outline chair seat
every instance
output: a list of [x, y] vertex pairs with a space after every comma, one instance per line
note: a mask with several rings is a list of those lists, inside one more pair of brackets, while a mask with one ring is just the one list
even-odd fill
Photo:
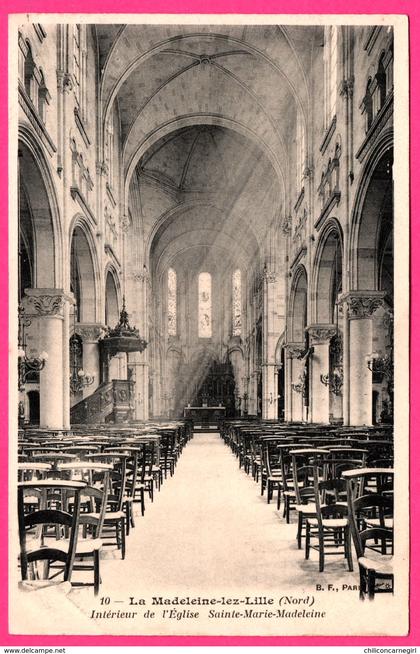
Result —
[[115, 520], [118, 519], [125, 518], [125, 514], [124, 511], [107, 511], [105, 514], [105, 523], [109, 521]]
[[368, 570], [372, 570], [378, 573], [385, 574], [393, 574], [393, 555], [382, 555], [378, 552], [376, 557], [374, 551], [371, 553], [369, 553], [369, 557], [364, 556], [359, 558], [358, 561], [359, 565]]
[[[342, 528], [347, 527], [348, 523], [347, 519], [343, 518], [323, 518], [322, 523], [323, 527], [327, 528]], [[317, 526], [319, 521], [315, 518], [309, 518], [308, 523], [312, 526]]]
[[[297, 504], [295, 508], [296, 508], [296, 510], [304, 514], [309, 515], [315, 515], [316, 513], [316, 506], [314, 502], [311, 502], [307, 504]], [[326, 505], [321, 505], [322, 507]]]
[[[379, 518], [367, 518], [365, 519], [366, 525], [374, 527], [382, 527], [381, 523]], [[385, 518], [384, 521], [384, 525], [386, 529], [393, 529], [394, 523], [393, 518]]]
[[[125, 518], [125, 514], [124, 511], [106, 511], [105, 516], [105, 522], [114, 520], [122, 518]], [[99, 513], [91, 513], [87, 514], [83, 514], [94, 518], [99, 519], [100, 515]]]
[[[97, 550], [100, 550], [104, 542], [100, 539], [88, 539], [81, 539], [77, 541], [76, 556], [80, 555], [92, 553]], [[68, 539], [63, 539], [58, 541], [54, 541], [58, 544], [55, 545], [56, 548], [64, 551], [68, 550]]]

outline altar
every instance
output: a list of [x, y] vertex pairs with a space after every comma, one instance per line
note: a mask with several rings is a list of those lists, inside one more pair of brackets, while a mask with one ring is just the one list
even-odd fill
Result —
[[226, 415], [226, 407], [220, 405], [218, 406], [188, 406], [184, 408], [184, 418], [192, 420], [195, 426], [206, 426], [211, 425], [216, 427], [219, 421], [224, 420]]

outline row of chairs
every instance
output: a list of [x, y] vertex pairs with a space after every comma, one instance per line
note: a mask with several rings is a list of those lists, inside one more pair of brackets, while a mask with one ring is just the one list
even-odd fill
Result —
[[[156, 442], [144, 442], [144, 434], [136, 443], [136, 438], [114, 438], [111, 445], [109, 437], [101, 440], [97, 435], [83, 438], [83, 442], [67, 441], [47, 443], [33, 437], [21, 445], [20, 452], [18, 495], [18, 506], [21, 574], [23, 580], [43, 584], [53, 582], [58, 577], [75, 585], [93, 585], [95, 594], [100, 590], [100, 552], [108, 545], [116, 546], [125, 559], [127, 538], [135, 524], [133, 503], [140, 502], [142, 516], [145, 511], [145, 493], [153, 501], [155, 490], [159, 490], [166, 476], [174, 474], [175, 467], [183, 448], [191, 436], [190, 431], [182, 424], [159, 432], [159, 448], [156, 452]], [[80, 582], [72, 578], [72, 572], [79, 571], [93, 571], [93, 582]]]
[[[222, 430], [222, 436], [239, 460], [239, 465], [260, 484], [262, 496], [265, 492], [268, 504], [277, 490], [277, 510], [283, 504], [283, 516], [289, 524], [292, 511], [298, 514], [297, 543], [300, 550], [304, 539], [305, 560], [309, 558], [311, 549], [317, 551], [320, 573], [324, 570], [326, 555], [342, 555], [346, 561], [349, 571], [353, 570], [351, 534], [359, 563], [361, 596], [373, 597], [376, 583], [371, 580], [380, 578], [381, 568], [386, 579], [392, 562], [382, 557], [392, 555], [392, 489], [393, 485], [392, 458], [392, 444], [388, 441], [363, 441], [363, 449], [359, 439], [337, 439], [327, 433], [323, 436], [315, 429], [295, 430], [285, 427], [279, 429], [270, 425], [235, 423]], [[381, 542], [381, 560], [370, 563], [370, 558], [364, 555], [366, 546], [371, 549], [371, 540]], [[354, 475], [351, 492], [348, 487], [347, 474]], [[392, 583], [386, 583], [385, 590], [392, 590]], [[372, 521], [361, 520], [369, 516]]]

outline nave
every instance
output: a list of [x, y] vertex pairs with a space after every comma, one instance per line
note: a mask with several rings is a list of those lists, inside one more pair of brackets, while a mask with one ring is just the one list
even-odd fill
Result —
[[[18, 505], [12, 504], [11, 538], [15, 540], [11, 561], [16, 599], [15, 629], [29, 630], [26, 606], [48, 601], [49, 626], [33, 623], [32, 630], [101, 633], [307, 633], [404, 629], [388, 616], [406, 592], [407, 502], [404, 485], [409, 440], [400, 409], [396, 426], [396, 556], [398, 573], [393, 589], [394, 327], [401, 332], [401, 315], [394, 311], [394, 187], [402, 188], [394, 151], [394, 28], [388, 25], [270, 24], [92, 23], [83, 15], [80, 22], [14, 24], [19, 108], [16, 118], [15, 238], [19, 245], [15, 274], [15, 340], [12, 344], [18, 393], [11, 436], [11, 479], [17, 485]], [[211, 617], [200, 609], [200, 618], [143, 617], [153, 595], [271, 596], [276, 605], [290, 593], [292, 605], [327, 613], [325, 620]], [[402, 381], [406, 352], [400, 336], [395, 394], [408, 396]], [[144, 611], [126, 603], [132, 595], [147, 600]], [[399, 210], [399, 237], [405, 233], [408, 216]], [[396, 263], [400, 275], [404, 253], [398, 242]], [[119, 611], [137, 613], [136, 617], [105, 617]], [[397, 308], [404, 305], [404, 287], [399, 283]], [[40, 581], [52, 581], [52, 588], [39, 590]], [[57, 560], [63, 574], [55, 579]]]
[[[142, 590], [150, 588], [177, 595], [181, 588], [193, 592], [214, 594], [215, 589], [242, 595], [312, 587], [318, 579], [317, 559], [305, 565], [301, 554], [296, 547], [296, 524], [286, 525], [274, 502], [267, 507], [266, 500], [259, 495], [259, 490], [242, 471], [238, 470], [237, 460], [225, 446], [217, 433], [201, 433], [192, 439], [181, 458], [173, 478], [164, 486], [156, 502], [147, 510], [143, 521], [130, 542], [126, 560], [103, 564], [110, 569], [101, 591], [102, 595], [121, 592], [121, 577], [126, 578], [123, 568], [127, 570], [128, 594], [135, 588], [141, 597]], [[328, 564], [325, 581], [357, 583], [357, 575], [348, 573], [342, 560]]]

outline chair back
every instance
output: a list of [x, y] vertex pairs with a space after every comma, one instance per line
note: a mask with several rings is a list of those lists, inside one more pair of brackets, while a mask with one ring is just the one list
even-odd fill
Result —
[[[382, 495], [378, 493], [371, 493], [355, 498], [351, 490], [351, 485], [347, 485], [350, 527], [356, 551], [358, 557], [363, 557], [366, 544], [366, 541], [370, 539], [371, 535], [363, 535], [363, 532], [369, 532], [370, 526], [366, 530], [366, 525], [365, 521], [368, 517], [377, 519], [379, 527], [374, 527], [380, 529], [382, 534], [381, 540], [391, 540], [388, 533], [393, 531], [385, 528], [385, 518], [391, 514], [393, 510], [393, 501], [391, 497]], [[381, 546], [384, 546], [384, 541]]]
[[121, 457], [119, 464], [115, 464], [115, 468], [110, 474], [111, 493], [109, 495], [107, 499], [108, 503], [112, 506], [112, 511], [122, 511], [126, 489], [126, 482], [127, 476], [126, 471], [127, 461], [127, 457]]
[[[341, 518], [348, 515], [348, 509], [347, 505], [342, 503], [338, 504], [339, 500], [346, 491], [346, 483], [343, 479], [337, 478], [325, 480], [319, 478], [319, 466], [316, 462], [313, 466], [314, 495], [317, 519], [319, 529], [322, 529], [322, 524], [323, 518]], [[326, 503], [328, 498], [331, 503]]]
[[[42, 561], [48, 565], [41, 566], [46, 579], [51, 579], [49, 564], [57, 561], [63, 563], [63, 580], [70, 582], [77, 544], [80, 509], [80, 494], [76, 491], [72, 513], [60, 509], [38, 508], [26, 513], [24, 500], [25, 494], [33, 494], [33, 489], [29, 488], [18, 487], [18, 511], [21, 575], [23, 581], [28, 579], [30, 565]], [[54, 546], [54, 540], [45, 541], [45, 527], [54, 527], [56, 538], [62, 526], [71, 531], [67, 541], [68, 546], [66, 550]], [[28, 547], [28, 539], [29, 533], [33, 528], [38, 526], [42, 528], [37, 533], [37, 542], [35, 547]], [[53, 576], [56, 577], [58, 573], [54, 570]]]
[[127, 459], [126, 466], [126, 482], [125, 495], [127, 498], [134, 499], [136, 485], [138, 474], [138, 467], [139, 457], [136, 453], [133, 457]]
[[[153, 465], [153, 444], [147, 443], [141, 443], [139, 450], [138, 459], [138, 476], [140, 483], [143, 483], [146, 477], [150, 477], [152, 473]], [[164, 457], [168, 455], [169, 450], [165, 449]]]
[[87, 500], [88, 500], [91, 506], [92, 511], [88, 513], [80, 513], [79, 524], [93, 527], [93, 538], [97, 539], [101, 537], [105, 516], [107, 506], [108, 494], [109, 472], [105, 472], [103, 480], [103, 489], [100, 488], [88, 486], [81, 491], [81, 504]]

